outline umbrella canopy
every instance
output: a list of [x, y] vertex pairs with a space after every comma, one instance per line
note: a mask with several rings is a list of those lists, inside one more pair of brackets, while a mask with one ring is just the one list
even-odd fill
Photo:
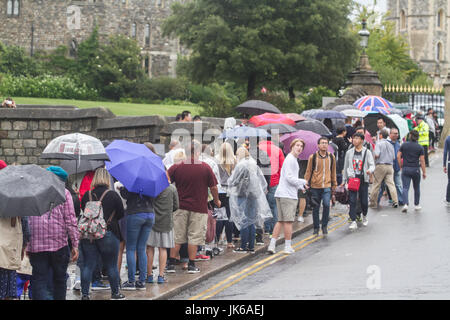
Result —
[[402, 110], [395, 108], [394, 108], [390, 109], [390, 111], [391, 113], [389, 114], [394, 114], [401, 115], [399, 116], [403, 115], [403, 114]]
[[314, 119], [321, 119], [319, 120], [326, 119], [345, 119], [346, 117], [342, 112], [331, 110], [322, 110], [322, 111], [315, 113], [311, 114], [310, 117]]
[[104, 165], [104, 161], [96, 160], [82, 160], [78, 161], [68, 160], [62, 160], [60, 163], [61, 168], [62, 168], [70, 175], [78, 173], [80, 173], [88, 171], [92, 171]]
[[358, 109], [346, 109], [348, 110], [343, 110], [342, 112], [345, 116], [349, 117], [360, 118], [364, 118], [367, 114], [367, 113]]
[[8, 166], [0, 171], [0, 217], [6, 217], [29, 216], [39, 216], [49, 211], [55, 207], [65, 202], [65, 183], [55, 174], [36, 165], [20, 165], [18, 166]]
[[295, 125], [295, 121], [281, 114], [267, 113], [265, 113], [260, 115], [254, 116], [248, 121], [256, 127], [257, 127], [268, 124], [277, 123], [285, 124], [293, 126]]
[[[305, 145], [304, 149], [298, 158], [301, 160], [308, 160], [309, 156], [314, 153], [318, 151], [318, 141], [321, 135], [315, 133], [310, 131], [298, 130], [297, 132], [291, 133], [286, 134], [281, 137], [280, 140], [284, 145], [283, 149], [286, 154], [290, 152], [290, 143], [295, 139], [299, 138], [305, 141]], [[333, 148], [329, 144], [328, 149], [329, 152], [334, 152]]]
[[115, 140], [105, 149], [111, 161], [105, 162], [106, 168], [110, 174], [123, 184], [128, 191], [154, 197], [158, 196], [161, 192], [169, 186], [164, 165], [160, 157], [153, 153], [144, 144], [138, 144], [123, 140]]
[[300, 115], [307, 118], [316, 113], [323, 111], [324, 110], [318, 109], [311, 109], [303, 111]]
[[277, 130], [278, 130], [278, 133], [282, 133], [281, 134], [294, 132], [298, 130], [296, 128], [286, 124], [274, 123], [270, 124], [269, 124], [258, 127], [259, 129], [263, 129], [269, 132], [271, 132]]
[[281, 114], [282, 112], [277, 108], [273, 105], [267, 102], [260, 100], [248, 100], [235, 108], [236, 111], [242, 113], [250, 115], [257, 115], [265, 113], [272, 113]]
[[345, 110], [357, 109], [358, 108], [354, 106], [349, 104], [344, 104], [346, 105], [341, 105], [335, 106], [332, 110], [336, 111], [340, 111], [341, 112]]
[[372, 112], [376, 112], [384, 114], [390, 114], [390, 109], [393, 107], [391, 103], [387, 100], [381, 97], [377, 96], [372, 96], [368, 95], [370, 96], [364, 96], [357, 100], [354, 104], [359, 110], [363, 111]]
[[375, 136], [378, 130], [377, 123], [379, 117], [383, 118], [386, 123], [386, 127], [390, 128], [395, 127], [399, 129], [395, 123], [391, 118], [386, 115], [378, 113], [370, 113], [365, 117], [364, 118], [364, 125], [368, 132], [369, 131], [372, 136]]
[[264, 138], [271, 137], [271, 135], [265, 130], [258, 128], [243, 126], [241, 127], [237, 127], [230, 129], [225, 130], [219, 137], [221, 139], [235, 139], [239, 138], [256, 137], [260, 137]]
[[299, 130], [311, 131], [320, 135], [326, 136], [330, 136], [332, 134], [328, 128], [321, 122], [317, 120], [313, 119], [307, 119], [307, 120], [297, 123], [294, 127]]
[[306, 120], [306, 117], [304, 117], [296, 113], [287, 113], [283, 115], [285, 115], [285, 116], [294, 121], [297, 122]]
[[392, 119], [396, 126], [399, 130], [399, 138], [400, 140], [407, 136], [409, 132], [408, 122], [402, 117], [397, 114], [391, 114], [387, 116], [391, 119]]
[[109, 160], [104, 147], [100, 140], [91, 136], [79, 133], [68, 134], [60, 136], [52, 140], [43, 151], [40, 157], [42, 159], [55, 159], [78, 160], [84, 159], [89, 160]]

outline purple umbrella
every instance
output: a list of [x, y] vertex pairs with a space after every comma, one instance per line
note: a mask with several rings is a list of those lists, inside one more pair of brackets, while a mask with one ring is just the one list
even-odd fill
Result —
[[[318, 141], [321, 136], [320, 135], [310, 131], [298, 130], [297, 132], [291, 133], [286, 134], [281, 137], [280, 140], [284, 145], [284, 149], [285, 154], [290, 153], [290, 144], [293, 140], [298, 138], [303, 140], [305, 143], [304, 149], [298, 158], [301, 160], [308, 160], [310, 155], [318, 151]], [[330, 145], [327, 150], [332, 153], [334, 152], [333, 148]]]
[[166, 175], [165, 168], [160, 157], [151, 152], [145, 145], [133, 143], [123, 140], [115, 140], [105, 149], [111, 161], [105, 162], [106, 168], [110, 174], [123, 184], [128, 191], [154, 197], [158, 196], [161, 192], [169, 186], [168, 179]]

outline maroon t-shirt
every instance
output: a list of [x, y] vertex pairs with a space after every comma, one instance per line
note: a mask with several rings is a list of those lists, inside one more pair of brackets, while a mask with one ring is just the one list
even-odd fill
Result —
[[208, 188], [217, 186], [218, 182], [212, 170], [208, 164], [201, 162], [198, 164], [189, 164], [183, 162], [179, 164], [171, 166], [168, 172], [172, 183], [175, 183], [178, 192], [179, 200], [179, 208], [185, 210], [207, 214]]

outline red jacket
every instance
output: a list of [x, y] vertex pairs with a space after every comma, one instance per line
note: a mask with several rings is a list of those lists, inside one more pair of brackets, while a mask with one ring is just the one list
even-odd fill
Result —
[[91, 185], [95, 172], [96, 171], [87, 171], [81, 182], [79, 190], [79, 194], [80, 202], [82, 198], [87, 191], [91, 190]]
[[275, 145], [270, 141], [262, 141], [258, 144], [259, 149], [267, 153], [270, 159], [271, 165], [271, 174], [270, 187], [278, 186], [279, 182], [281, 173], [281, 169], [285, 159], [284, 155], [281, 149]]

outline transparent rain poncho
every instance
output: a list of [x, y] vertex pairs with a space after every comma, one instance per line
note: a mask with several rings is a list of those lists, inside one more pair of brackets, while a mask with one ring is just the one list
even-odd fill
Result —
[[228, 180], [228, 192], [230, 209], [231, 213], [230, 217], [230, 221], [234, 223], [239, 231], [253, 224], [258, 228], [264, 228], [264, 221], [272, 217], [272, 213], [266, 198], [267, 183], [260, 168], [257, 165], [254, 159], [250, 158], [241, 160], [236, 166], [232, 174]]

